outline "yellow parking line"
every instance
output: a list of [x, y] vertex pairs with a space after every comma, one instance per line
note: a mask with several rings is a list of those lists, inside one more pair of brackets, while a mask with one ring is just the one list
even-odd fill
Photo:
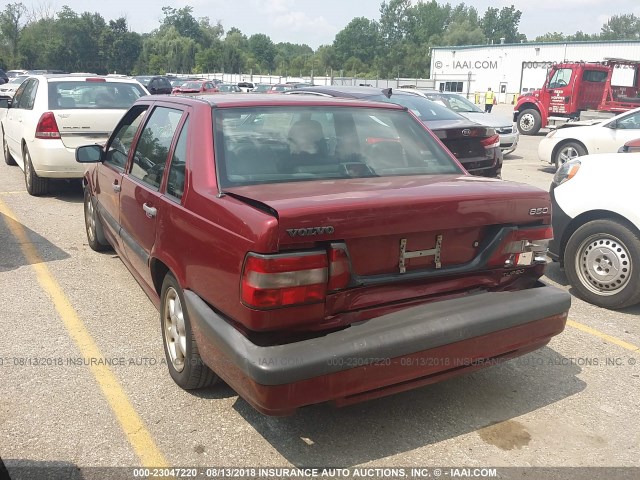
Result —
[[614, 337], [599, 331], [583, 324], [572, 320], [567, 320], [567, 325], [573, 327], [582, 331], [600, 338], [604, 340], [619, 346], [628, 350], [636, 352], [640, 350], [640, 347]]
[[[27, 261], [34, 269], [41, 287], [50, 297], [68, 332], [75, 342], [83, 358], [103, 358], [101, 352], [70, 302], [29, 239], [23, 227], [4, 202], [0, 199], [0, 212], [10, 219], [7, 223], [10, 230], [19, 243], [22, 251]], [[91, 365], [90, 369], [120, 424], [129, 442], [145, 467], [167, 467], [168, 463], [159, 449], [155, 444], [152, 437], [110, 368], [105, 365]]]

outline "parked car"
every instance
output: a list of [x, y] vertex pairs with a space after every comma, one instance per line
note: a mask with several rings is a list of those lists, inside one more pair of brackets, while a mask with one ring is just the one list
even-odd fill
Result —
[[173, 87], [169, 78], [165, 76], [136, 76], [135, 79], [139, 81], [152, 95], [161, 94], [172, 94]]
[[20, 85], [12, 99], [0, 99], [0, 107], [8, 107], [0, 118], [0, 126], [5, 164], [13, 165], [18, 164], [24, 171], [27, 192], [36, 196], [48, 193], [49, 178], [81, 178], [84, 172], [82, 166], [75, 162], [75, 147], [89, 142], [104, 142], [118, 121], [136, 99], [148, 93], [142, 85], [135, 80], [109, 77], [55, 76], [38, 75], [30, 77]]
[[287, 91], [292, 90], [295, 88], [293, 84], [274, 84], [270, 86], [270, 87], [266, 92], [266, 93], [273, 94], [282, 93]]
[[618, 153], [635, 153], [640, 152], [640, 138], [636, 138], [638, 139], [631, 140], [625, 143], [618, 151]]
[[184, 93], [216, 93], [220, 91], [214, 82], [209, 80], [192, 80], [183, 83], [178, 86], [173, 88], [173, 94]]
[[259, 83], [260, 84], [255, 84], [254, 89], [250, 92], [253, 93], [267, 93], [267, 91], [271, 89], [274, 85], [273, 84]]
[[21, 76], [26, 75], [27, 71], [25, 70], [10, 70], [6, 72], [6, 74], [9, 79], [10, 80], [19, 76]]
[[564, 163], [577, 157], [597, 153], [615, 153], [626, 142], [640, 137], [640, 107], [605, 120], [598, 120], [571, 122], [562, 125], [551, 131], [541, 141], [538, 148], [538, 155], [541, 161], [554, 165], [557, 169]]
[[[640, 153], [614, 153], [589, 155], [570, 160], [562, 165], [556, 173], [551, 186], [554, 238], [549, 247], [549, 256], [563, 265], [568, 279], [578, 296], [589, 302], [602, 307], [616, 309], [623, 308], [640, 303], [640, 192], [636, 182], [640, 175]], [[612, 172], [622, 172], [613, 181], [609, 182]]]
[[241, 89], [242, 92], [252, 92], [255, 87], [255, 85], [251, 82], [240, 82], [236, 85]]
[[571, 295], [538, 280], [544, 272], [546, 243], [551, 236], [549, 193], [527, 185], [471, 177], [428, 129], [404, 108], [395, 104], [302, 96], [229, 94], [140, 98], [122, 118], [105, 146], [90, 145], [77, 148], [77, 160], [86, 166], [84, 206], [88, 244], [97, 251], [112, 246], [160, 311], [162, 337], [170, 376], [184, 389], [203, 388], [221, 378], [259, 411], [272, 415], [286, 415], [303, 406], [329, 401], [344, 405], [432, 383], [540, 348], [564, 329]]
[[16, 77], [11, 78], [9, 82], [4, 84], [0, 88], [0, 97], [5, 97], [12, 98], [18, 88], [22, 83], [24, 81], [29, 77], [25, 75], [21, 75]]
[[219, 92], [230, 93], [241, 93], [242, 91], [240, 87], [238, 85], [234, 84], [222, 84], [224, 83], [216, 85], [219, 91]]
[[315, 86], [317, 87], [299, 88], [286, 93], [290, 95], [309, 94], [347, 98], [372, 100], [397, 103], [406, 107], [428, 126], [433, 131], [469, 172], [475, 175], [494, 177], [500, 177], [503, 160], [503, 156], [500, 147], [500, 140], [494, 129], [480, 125], [436, 103], [421, 96], [402, 90], [382, 89], [373, 87], [345, 86]]
[[516, 126], [510, 117], [493, 113], [488, 113], [460, 94], [451, 92], [440, 92], [435, 90], [403, 89], [403, 91], [407, 91], [418, 94], [443, 105], [451, 110], [472, 121], [485, 126], [494, 128], [500, 137], [500, 147], [504, 155], [512, 153], [517, 147], [519, 139], [519, 133]]

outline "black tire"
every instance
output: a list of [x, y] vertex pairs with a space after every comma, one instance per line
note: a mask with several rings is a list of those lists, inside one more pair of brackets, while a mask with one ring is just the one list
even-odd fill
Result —
[[[169, 272], [165, 277], [161, 291], [160, 316], [164, 350], [170, 375], [178, 386], [186, 390], [204, 388], [214, 384], [218, 381], [218, 377], [201, 359], [191, 327], [182, 290], [174, 276]], [[181, 337], [180, 324], [182, 319], [182, 334], [183, 338], [179, 338], [177, 344], [176, 337]]]
[[587, 151], [585, 147], [581, 144], [577, 142], [573, 141], [569, 141], [560, 145], [557, 150], [554, 156], [554, 162], [556, 169], [560, 168], [563, 164], [572, 159], [581, 156], [587, 155]]
[[49, 184], [49, 179], [40, 177], [35, 173], [28, 150], [25, 146], [23, 155], [24, 163], [24, 171], [26, 188], [28, 193], [33, 196], [39, 196], [44, 195], [48, 192]]
[[542, 123], [540, 114], [537, 110], [533, 109], [526, 109], [519, 114], [517, 120], [517, 125], [519, 132], [523, 135], [536, 135], [539, 131], [541, 127]]
[[7, 165], [13, 166], [17, 165], [16, 161], [15, 160], [10, 153], [8, 147], [5, 136], [3, 130], [3, 150], [4, 160]]
[[570, 237], [564, 250], [564, 262], [566, 275], [579, 296], [588, 302], [606, 308], [619, 309], [640, 303], [640, 235], [622, 223], [612, 220], [594, 220], [579, 227]]
[[88, 243], [91, 249], [98, 252], [110, 249], [111, 247], [104, 235], [103, 227], [95, 208], [95, 203], [88, 188], [85, 188], [84, 193], [84, 209], [85, 229], [87, 236]]

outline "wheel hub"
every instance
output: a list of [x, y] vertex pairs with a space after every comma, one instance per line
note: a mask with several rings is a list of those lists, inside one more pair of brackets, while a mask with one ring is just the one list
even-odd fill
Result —
[[172, 364], [176, 371], [180, 372], [184, 369], [186, 354], [186, 333], [184, 316], [179, 296], [174, 288], [170, 287], [166, 292], [163, 310], [163, 324], [166, 348]]
[[616, 239], [599, 236], [587, 239], [578, 250], [579, 271], [584, 285], [591, 290], [599, 294], [614, 294], [625, 286], [631, 277], [631, 259], [625, 246]]

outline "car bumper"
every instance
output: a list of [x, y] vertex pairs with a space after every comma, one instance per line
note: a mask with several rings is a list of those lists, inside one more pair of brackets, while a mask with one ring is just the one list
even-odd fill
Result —
[[516, 129], [515, 133], [507, 134], [499, 134], [500, 140], [500, 148], [503, 152], [506, 151], [511, 151], [515, 150], [518, 144], [519, 138], [519, 134]]
[[572, 219], [558, 204], [555, 195], [555, 189], [556, 185], [552, 184], [550, 191], [550, 196], [552, 207], [552, 223], [554, 238], [549, 242], [547, 254], [549, 257], [555, 261], [564, 262], [563, 253], [564, 235]]
[[204, 362], [256, 409], [268, 415], [288, 415], [301, 406], [331, 401], [338, 405], [345, 405], [402, 391], [433, 383], [526, 353], [541, 347], [564, 329], [571, 296], [563, 290], [540, 283], [539, 287], [515, 292], [488, 292], [417, 306], [382, 316], [324, 336], [283, 345], [263, 346], [255, 345], [214, 311], [192, 291], [185, 291], [185, 300], [200, 354]]
[[558, 142], [552, 139], [545, 137], [540, 141], [538, 149], [538, 156], [541, 162], [542, 161], [550, 164], [554, 164], [553, 151]]
[[61, 140], [51, 139], [35, 139], [27, 145], [29, 151], [34, 170], [39, 177], [48, 178], [82, 178], [85, 170], [85, 166], [75, 161], [75, 148], [69, 148], [65, 146]]

